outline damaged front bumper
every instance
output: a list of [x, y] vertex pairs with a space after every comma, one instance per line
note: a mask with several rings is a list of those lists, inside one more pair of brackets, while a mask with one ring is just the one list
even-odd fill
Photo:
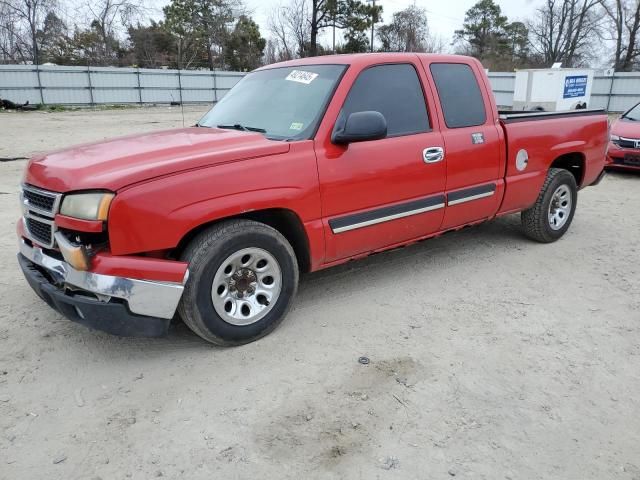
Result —
[[182, 282], [151, 281], [76, 270], [65, 261], [49, 255], [36, 245], [31, 245], [21, 238], [18, 260], [26, 279], [35, 292], [50, 306], [71, 320], [95, 329], [122, 336], [161, 336], [167, 333], [169, 324], [175, 313], [183, 292], [188, 276], [186, 269]]

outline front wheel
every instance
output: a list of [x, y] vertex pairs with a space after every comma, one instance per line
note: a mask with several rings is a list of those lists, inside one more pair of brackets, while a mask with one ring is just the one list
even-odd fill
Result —
[[542, 243], [549, 243], [555, 241], [564, 235], [571, 223], [574, 215], [577, 202], [577, 185], [574, 177], [568, 170], [552, 168], [549, 172], [536, 202], [533, 206], [521, 213], [521, 220], [525, 234], [532, 239]]
[[248, 220], [231, 220], [215, 225], [201, 233], [188, 245], [181, 258], [189, 263], [189, 277], [178, 311], [184, 322], [197, 334], [209, 342], [223, 346], [241, 345], [261, 338], [276, 328], [288, 312], [298, 284], [298, 267], [294, 251], [285, 238], [276, 230], [264, 224]]

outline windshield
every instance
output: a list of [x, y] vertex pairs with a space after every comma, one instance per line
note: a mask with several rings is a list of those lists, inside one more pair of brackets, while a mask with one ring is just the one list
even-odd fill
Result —
[[342, 65], [315, 65], [268, 69], [254, 72], [247, 75], [214, 106], [197, 124], [203, 127], [227, 128], [261, 132], [268, 138], [278, 140], [297, 140], [308, 139], [312, 137], [336, 85], [346, 67]]
[[640, 121], [640, 104], [638, 104], [624, 114], [622, 118], [627, 119], [633, 121]]

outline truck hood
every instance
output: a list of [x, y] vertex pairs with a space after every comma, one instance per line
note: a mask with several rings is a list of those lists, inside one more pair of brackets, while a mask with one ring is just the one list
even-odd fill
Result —
[[628, 120], [620, 119], [613, 124], [611, 130], [612, 134], [627, 138], [636, 139], [640, 139], [640, 122], [632, 121]]
[[74, 147], [36, 156], [29, 163], [25, 177], [25, 182], [44, 189], [60, 192], [91, 189], [104, 189], [114, 191], [135, 183], [178, 172], [246, 159], [285, 153], [289, 151], [289, 143], [269, 140], [259, 133], [192, 127], [128, 136]]

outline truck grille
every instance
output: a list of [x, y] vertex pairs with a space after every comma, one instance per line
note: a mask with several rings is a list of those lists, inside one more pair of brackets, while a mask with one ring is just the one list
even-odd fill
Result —
[[41, 246], [48, 248], [52, 248], [54, 244], [54, 238], [55, 228], [54, 219], [59, 207], [62, 196], [62, 194], [41, 189], [26, 184], [22, 186], [21, 199], [24, 223], [27, 237]]
[[37, 220], [34, 218], [26, 218], [25, 220], [28, 233], [31, 238], [39, 244], [44, 246], [48, 246], [52, 243], [53, 231], [53, 225]]
[[621, 139], [614, 143], [617, 143], [620, 147], [625, 148], [633, 149], [640, 148], [636, 145], [640, 145], [640, 139], [619, 138]]
[[48, 212], [52, 212], [54, 207], [56, 197], [48, 195], [31, 190], [24, 190], [23, 194], [25, 199], [29, 205], [34, 207], [40, 210]]
[[57, 209], [61, 194], [40, 189], [27, 185], [23, 185], [22, 194], [23, 202], [31, 208], [43, 212], [41, 213], [53, 214], [57, 213]]

